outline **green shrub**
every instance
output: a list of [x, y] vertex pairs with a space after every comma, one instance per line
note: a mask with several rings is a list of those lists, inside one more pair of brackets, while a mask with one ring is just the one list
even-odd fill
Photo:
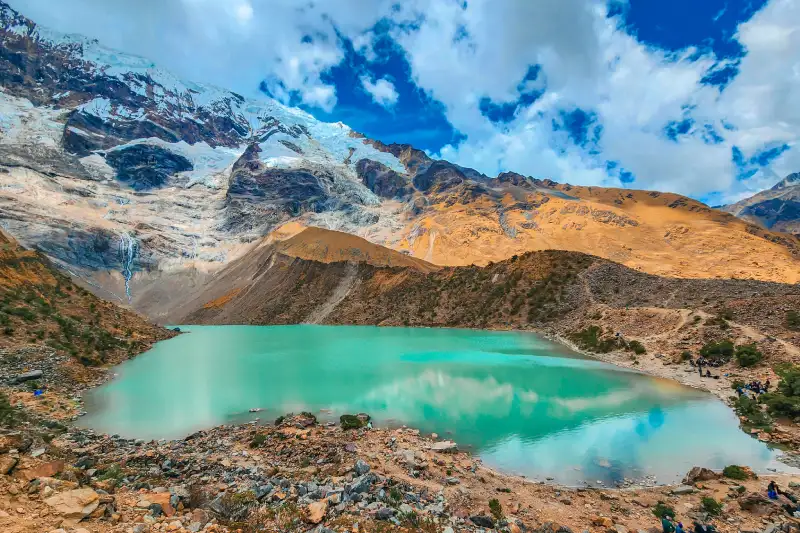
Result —
[[663, 502], [658, 502], [652, 509], [653, 514], [660, 519], [667, 517], [674, 518], [676, 514], [674, 508], [668, 505]]
[[285, 420], [285, 416], [278, 416], [274, 422], [274, 425], [277, 426], [281, 425], [284, 421]]
[[683, 361], [687, 361], [692, 359], [693, 357], [691, 351], [686, 350], [681, 353], [681, 358]]
[[709, 515], [713, 517], [721, 514], [723, 508], [723, 504], [711, 497], [703, 497], [701, 500], [701, 506], [704, 511]]
[[15, 425], [16, 419], [14, 408], [10, 403], [6, 394], [0, 391], [0, 427], [12, 427]]
[[628, 343], [628, 348], [636, 354], [641, 355], [646, 353], [646, 349], [642, 343], [638, 341], [634, 340]]
[[725, 340], [716, 343], [712, 342], [703, 346], [700, 351], [700, 355], [708, 359], [723, 360], [728, 360], [734, 355], [734, 344], [729, 340]]
[[723, 470], [723, 476], [732, 479], [741, 481], [749, 478], [748, 474], [741, 466], [735, 465], [728, 465]]
[[267, 439], [266, 435], [259, 433], [258, 432], [251, 440], [249, 444], [249, 448], [257, 448], [261, 446], [266, 443]]
[[774, 392], [762, 395], [762, 400], [768, 407], [770, 413], [779, 416], [786, 416], [792, 418], [796, 418], [800, 417], [800, 367], [789, 364], [774, 367], [775, 372], [782, 378]]
[[789, 310], [786, 315], [786, 322], [788, 330], [796, 331], [800, 331], [800, 312], [793, 310]]
[[490, 499], [489, 502], [489, 508], [491, 513], [495, 519], [499, 521], [503, 519], [503, 512], [502, 507], [498, 499]]
[[736, 347], [735, 352], [735, 357], [738, 364], [742, 367], [748, 367], [753, 366], [763, 360], [763, 354], [757, 350], [755, 343], [744, 345]]
[[342, 429], [346, 430], [355, 429], [359, 429], [367, 425], [359, 418], [355, 415], [345, 414], [340, 416], [340, 422]]

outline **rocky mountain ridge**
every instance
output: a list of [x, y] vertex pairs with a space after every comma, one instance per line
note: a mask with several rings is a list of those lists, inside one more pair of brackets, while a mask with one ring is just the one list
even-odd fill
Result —
[[384, 143], [366, 138], [343, 124], [320, 123], [310, 115], [267, 98], [255, 101], [215, 87], [184, 81], [143, 58], [120, 53], [84, 37], [63, 35], [42, 27], [0, 2], [0, 225], [27, 246], [42, 251], [96, 293], [163, 319], [173, 295], [195, 290], [237, 258], [253, 252], [265, 236], [282, 232], [285, 226], [321, 227], [351, 234], [436, 265], [485, 264], [528, 251], [554, 248], [591, 253], [655, 274], [685, 277], [736, 277], [788, 282], [800, 281], [800, 240], [795, 236], [771, 232], [679, 195], [644, 191], [572, 186], [509, 172], [493, 177], [430, 156], [409, 145]]
[[794, 173], [787, 176], [772, 187], [740, 201], [723, 207], [722, 209], [744, 219], [769, 229], [799, 235], [800, 231], [800, 173]]

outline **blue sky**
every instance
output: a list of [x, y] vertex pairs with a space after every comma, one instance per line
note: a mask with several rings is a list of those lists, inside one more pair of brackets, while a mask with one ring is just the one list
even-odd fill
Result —
[[492, 175], [507, 170], [563, 182], [677, 191], [715, 204], [732, 201], [771, 185], [786, 174], [800, 170], [800, 154], [796, 146], [800, 128], [800, 4], [792, 0], [558, 0], [303, 0], [121, 0], [111, 3], [100, 0], [10, 0], [11, 5], [40, 23], [61, 31], [83, 33], [116, 48], [149, 57], [189, 79], [221, 85], [251, 97], [269, 96], [304, 109], [325, 121], [340, 121], [383, 142], [407, 142], [438, 156]]

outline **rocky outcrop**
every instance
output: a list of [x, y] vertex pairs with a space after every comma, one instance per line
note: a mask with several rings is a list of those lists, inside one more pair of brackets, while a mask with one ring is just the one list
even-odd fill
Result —
[[771, 188], [731, 205], [723, 206], [722, 209], [744, 219], [755, 223], [765, 228], [788, 233], [800, 234], [800, 173], [794, 173], [787, 176]]
[[390, 199], [407, 197], [413, 192], [413, 188], [409, 186], [408, 179], [379, 162], [366, 159], [361, 159], [356, 164], [356, 171], [359, 178], [363, 184], [373, 192], [379, 196]]
[[108, 152], [106, 156], [106, 162], [117, 171], [117, 178], [135, 190], [147, 190], [163, 186], [170, 177], [180, 172], [188, 171], [193, 169], [192, 162], [180, 155], [158, 146], [147, 144], [137, 144]]
[[100, 498], [96, 491], [90, 488], [82, 488], [60, 493], [50, 497], [45, 500], [46, 504], [51, 507], [53, 511], [69, 522], [76, 523], [91, 514], [100, 504]]
[[432, 163], [423, 171], [416, 174], [413, 179], [414, 186], [419, 190], [428, 193], [434, 193], [441, 192], [447, 189], [463, 183], [467, 178], [456, 166], [449, 162], [440, 160]]

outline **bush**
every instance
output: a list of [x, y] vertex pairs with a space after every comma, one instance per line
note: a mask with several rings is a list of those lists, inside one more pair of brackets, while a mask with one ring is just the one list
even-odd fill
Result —
[[340, 422], [342, 429], [346, 430], [355, 429], [359, 429], [367, 425], [358, 417], [355, 415], [345, 414], [340, 416]]
[[757, 350], [755, 343], [744, 345], [736, 347], [735, 356], [737, 363], [742, 367], [748, 367], [753, 366], [763, 360], [763, 354]]
[[700, 351], [700, 355], [707, 359], [724, 360], [728, 360], [734, 355], [734, 344], [729, 340], [725, 340], [717, 343], [709, 343], [703, 346]]
[[274, 425], [277, 426], [281, 425], [284, 421], [285, 420], [285, 416], [278, 416], [274, 422]]
[[744, 470], [741, 466], [735, 465], [728, 465], [723, 470], [723, 476], [730, 479], [739, 480], [747, 480], [749, 476], [746, 470]]
[[252, 449], [257, 448], [261, 446], [266, 443], [267, 439], [266, 435], [261, 433], [257, 433], [250, 441], [249, 446]]
[[762, 395], [762, 400], [768, 407], [771, 414], [796, 418], [800, 417], [800, 367], [793, 365], [781, 365], [774, 368], [775, 372], [781, 377], [781, 381], [778, 385], [775, 392]]
[[723, 504], [711, 497], [703, 497], [701, 500], [701, 507], [708, 515], [713, 517], [721, 514], [723, 508]]
[[0, 427], [13, 427], [15, 423], [15, 414], [14, 409], [5, 393], [0, 392]]
[[788, 330], [796, 331], [800, 331], [800, 312], [791, 310], [786, 313], [786, 322]]
[[646, 353], [646, 349], [642, 343], [638, 341], [634, 340], [628, 343], [628, 348], [636, 354], [641, 355]]
[[667, 517], [674, 518], [676, 514], [674, 508], [668, 505], [663, 502], [658, 502], [652, 509], [653, 514], [660, 519]]
[[686, 350], [681, 353], [681, 358], [683, 361], [687, 361], [693, 359], [692, 354], [690, 351]]
[[489, 502], [489, 508], [491, 513], [497, 521], [503, 520], [503, 512], [502, 507], [498, 499], [490, 499]]

